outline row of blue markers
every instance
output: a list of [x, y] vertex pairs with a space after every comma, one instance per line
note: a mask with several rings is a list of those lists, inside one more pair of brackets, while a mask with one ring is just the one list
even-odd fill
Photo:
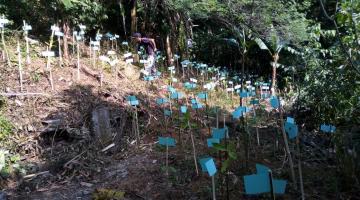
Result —
[[[276, 179], [270, 180], [269, 172], [271, 172], [270, 168], [260, 164], [256, 164], [256, 173], [254, 174], [243, 176], [245, 192], [248, 195], [257, 195], [271, 192], [271, 190], [276, 194], [280, 195], [285, 193], [286, 189], [287, 181], [285, 180]], [[213, 147], [213, 144], [217, 144], [221, 143], [221, 140], [228, 136], [228, 127], [222, 128], [212, 128], [212, 137], [207, 139], [207, 144], [209, 148]], [[211, 156], [199, 159], [199, 162], [203, 172], [207, 172], [209, 176], [214, 176], [217, 171], [216, 165], [214, 160]], [[284, 127], [289, 139], [293, 139], [297, 137], [298, 133], [298, 127], [293, 118], [287, 116], [287, 119], [284, 123]], [[238, 119], [242, 116], [251, 111], [250, 107], [240, 106], [232, 112], [233, 119]], [[168, 86], [167, 89], [170, 99], [178, 100], [184, 97], [183, 93], [177, 91], [172, 86]], [[175, 139], [171, 137], [159, 137], [159, 144], [168, 147], [175, 147], [176, 143]], [[323, 124], [319, 127], [321, 131], [327, 133], [335, 133], [336, 127], [332, 125]], [[279, 98], [275, 96], [271, 96], [269, 100], [270, 104], [274, 109], [278, 109], [280, 106]], [[139, 106], [139, 100], [134, 96], [127, 97], [127, 102], [132, 106]], [[203, 108], [202, 104], [197, 99], [193, 98], [191, 102], [193, 109], [199, 109]], [[165, 98], [156, 98], [156, 103], [160, 106], [169, 102], [169, 100]], [[208, 95], [205, 91], [197, 94], [198, 99], [208, 99]], [[196, 83], [187, 83], [183, 85], [187, 89], [192, 89], [196, 88]], [[252, 94], [245, 91], [243, 91], [238, 94], [244, 98], [253, 96]], [[252, 99], [249, 104], [255, 105], [259, 105], [259, 99]], [[187, 106], [180, 106], [180, 113], [187, 113]], [[164, 116], [170, 116], [172, 115], [171, 111], [164, 109]]]

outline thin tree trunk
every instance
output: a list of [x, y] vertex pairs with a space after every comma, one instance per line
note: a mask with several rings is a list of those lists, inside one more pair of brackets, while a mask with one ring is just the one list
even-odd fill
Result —
[[123, 28], [125, 39], [127, 34], [126, 28], [125, 13], [125, 11], [123, 7], [122, 2], [123, 1], [119, 0], [119, 5], [122, 18]]
[[276, 84], [277, 68], [277, 64], [279, 59], [279, 55], [280, 54], [276, 53], [275, 54], [273, 57], [274, 61], [272, 67], [272, 80], [271, 93], [272, 95], [276, 95]]
[[67, 20], [66, 19], [63, 25], [64, 36], [63, 39], [63, 54], [64, 60], [66, 60], [65, 64], [69, 59], [69, 53], [68, 48], [69, 50], [68, 43], [68, 37], [70, 37], [70, 32], [69, 21]]
[[131, 13], [131, 33], [133, 33], [137, 32], [137, 9], [136, 11], [137, 5], [137, 0], [133, 0], [132, 2]]
[[173, 55], [171, 47], [170, 38], [169, 34], [167, 34], [166, 39], [165, 45], [166, 47], [166, 51], [168, 62], [167, 62], [169, 66], [173, 65], [173, 60], [172, 62]]

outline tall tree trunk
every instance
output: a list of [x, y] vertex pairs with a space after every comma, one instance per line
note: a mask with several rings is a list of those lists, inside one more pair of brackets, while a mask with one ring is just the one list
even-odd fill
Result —
[[273, 57], [274, 63], [273, 61], [272, 68], [272, 82], [271, 91], [272, 95], [276, 95], [276, 83], [277, 69], [277, 65], [279, 58], [279, 54], [277, 53], [275, 53]]
[[167, 33], [165, 42], [166, 50], [167, 58], [167, 62], [169, 66], [173, 65], [173, 60], [172, 62], [173, 55], [171, 47], [170, 39], [170, 35], [169, 37], [170, 34], [168, 34]]
[[137, 0], [132, 0], [131, 11], [131, 33], [133, 33], [137, 32], [137, 9], [136, 11], [137, 5]]
[[68, 38], [72, 37], [70, 35], [70, 30], [69, 21], [67, 20], [65, 20], [63, 24], [64, 37], [63, 38], [63, 54], [64, 60], [68, 61], [69, 60], [68, 43]]
[[124, 8], [121, 0], [119, 0], [118, 4], [119, 3], [120, 11], [122, 18], [123, 28], [125, 39], [127, 35], [126, 27], [125, 14], [125, 10]]

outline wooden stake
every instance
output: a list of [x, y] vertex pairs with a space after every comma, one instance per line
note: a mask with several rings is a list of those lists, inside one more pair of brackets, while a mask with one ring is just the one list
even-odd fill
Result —
[[62, 63], [62, 58], [61, 43], [61, 38], [62, 37], [58, 36], [58, 42], [59, 48], [58, 46], [59, 54], [59, 67], [61, 67]]
[[212, 190], [213, 200], [216, 200], [216, 192], [215, 189], [216, 191], [215, 186], [215, 177], [214, 179], [215, 175], [214, 175], [210, 178], [212, 178]]
[[79, 82], [80, 78], [80, 50], [78, 41], [75, 43], [77, 43], [76, 47], [77, 45], [77, 79]]
[[[30, 56], [29, 45], [28, 35], [28, 31], [25, 30], [25, 34], [26, 48], [26, 64], [30, 64], [31, 62]], [[24, 27], [26, 27], [26, 23], [25, 20], [23, 21]]]
[[280, 120], [282, 133], [285, 145], [285, 149], [288, 157], [289, 157], [289, 162], [291, 174], [291, 176], [294, 186], [295, 189], [297, 189], [297, 187], [295, 175], [294, 166], [291, 153], [290, 150], [287, 137], [284, 126], [283, 119], [283, 115], [282, 108], [279, 96], [278, 98], [279, 106]]
[[275, 193], [273, 185], [273, 180], [272, 171], [270, 170], [268, 170], [270, 183], [270, 189], [271, 199], [274, 200], [275, 200]]
[[168, 150], [169, 148], [167, 143], [166, 148], [166, 176], [168, 176]]
[[21, 53], [20, 44], [18, 41], [17, 45], [18, 61], [19, 76], [20, 82], [20, 90], [22, 93], [23, 89], [23, 84], [22, 69], [22, 64]]
[[191, 126], [189, 121], [188, 120], [188, 124], [191, 138], [193, 150], [193, 154], [195, 166], [196, 174], [199, 175], [198, 167], [197, 163], [196, 154], [195, 144], [193, 134], [191, 130]]

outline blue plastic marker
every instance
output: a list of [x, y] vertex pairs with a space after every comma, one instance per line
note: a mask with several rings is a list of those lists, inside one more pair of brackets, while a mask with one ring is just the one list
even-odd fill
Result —
[[216, 138], [209, 138], [208, 137], [207, 142], [208, 147], [213, 147], [213, 144], [219, 144], [220, 142], [220, 140]]
[[294, 118], [290, 117], [287, 117], [287, 118], [286, 122], [290, 123], [295, 124], [295, 122]]
[[175, 92], [171, 94], [171, 99], [181, 99], [183, 96], [183, 94], [179, 92]]
[[168, 102], [168, 100], [164, 98], [158, 98], [156, 101], [157, 104], [160, 105], [164, 104]]
[[245, 98], [249, 97], [249, 93], [244, 91], [243, 91], [241, 92], [240, 93], [240, 97]]
[[181, 106], [180, 109], [181, 113], [183, 113], [183, 114], [187, 112], [187, 106]]
[[250, 101], [250, 104], [254, 105], [258, 105], [259, 104], [259, 100], [258, 99], [254, 99]]
[[240, 110], [234, 110], [236, 111], [232, 112], [233, 119], [239, 119], [243, 114], [244, 113]]
[[279, 102], [278, 98], [276, 96], [272, 96], [270, 100], [270, 102], [271, 106], [275, 109], [279, 108], [280, 105]]
[[248, 195], [255, 195], [265, 193], [267, 193], [271, 191], [270, 185], [269, 174], [267, 173], [263, 173], [259, 174], [247, 175], [243, 177], [244, 181], [245, 193]]
[[165, 116], [169, 116], [169, 118], [172, 114], [173, 113], [169, 110], [164, 110], [164, 114]]
[[256, 166], [257, 174], [268, 173], [269, 173], [270, 168], [264, 165], [260, 164], [256, 164]]
[[170, 137], [159, 137], [159, 144], [164, 146], [175, 147], [176, 145], [175, 139]]
[[289, 139], [292, 139], [296, 137], [298, 133], [298, 126], [295, 124], [287, 122], [286, 121], [284, 126], [285, 130], [287, 133], [289, 137]]
[[212, 138], [219, 139], [219, 140], [224, 139], [227, 132], [227, 127], [225, 128], [212, 128]]
[[280, 180], [274, 179], [273, 182], [273, 186], [275, 194], [281, 194], [279, 195], [285, 194], [287, 182], [286, 180]]
[[320, 128], [320, 130], [326, 133], [334, 133], [336, 131], [336, 127], [332, 125], [330, 125], [322, 124]]
[[168, 86], [168, 88], [167, 88], [170, 93], [175, 93], [176, 92], [175, 88], [171, 87], [173, 86]]
[[215, 175], [217, 171], [215, 163], [213, 159], [214, 158], [209, 157], [207, 158], [200, 159], [200, 164], [203, 172], [208, 172], [209, 176], [211, 176], [211, 177]]
[[154, 79], [154, 77], [152, 76], [145, 76], [144, 79], [144, 81], [153, 81]]
[[204, 99], [208, 99], [208, 94], [203, 92], [201, 94], [200, 92], [197, 96], [199, 97], [197, 98]]
[[192, 104], [192, 108], [195, 109], [199, 109], [203, 108], [203, 105], [202, 104], [197, 102], [197, 103]]

